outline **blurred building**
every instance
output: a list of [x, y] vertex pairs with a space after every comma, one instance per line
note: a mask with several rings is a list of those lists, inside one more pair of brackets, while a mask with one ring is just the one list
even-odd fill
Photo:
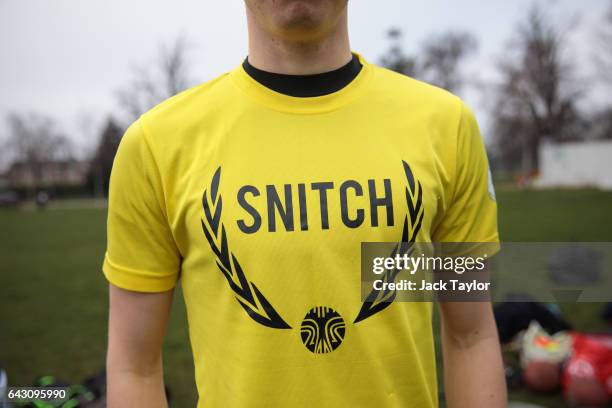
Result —
[[612, 140], [599, 140], [595, 141], [581, 141], [560, 143], [546, 142], [540, 146], [540, 170], [539, 175], [532, 185], [536, 187], [548, 188], [559, 187], [567, 187], [571, 188], [590, 187], [612, 190]]
[[90, 163], [85, 161], [71, 160], [64, 160], [62, 161], [50, 161], [34, 163], [20, 162], [22, 161], [14, 162], [3, 176], [4, 181], [7, 186], [14, 189], [25, 189], [59, 187], [78, 187], [86, 184], [90, 168]]

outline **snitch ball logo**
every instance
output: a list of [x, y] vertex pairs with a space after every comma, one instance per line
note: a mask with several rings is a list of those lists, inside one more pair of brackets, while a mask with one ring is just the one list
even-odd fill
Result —
[[[291, 330], [292, 328], [253, 282], [248, 279], [246, 271], [237, 259], [235, 252], [231, 250], [227, 233], [221, 218], [223, 202], [219, 189], [221, 174], [221, 166], [214, 173], [210, 184], [203, 193], [202, 200], [204, 215], [201, 221], [203, 232], [215, 256], [216, 265], [225, 278], [237, 301], [253, 321], [270, 328], [281, 330]], [[338, 348], [344, 338], [347, 328], [343, 318], [332, 307], [318, 306], [310, 310], [303, 319], [300, 328], [301, 339], [308, 350], [317, 355], [331, 352]], [[406, 162], [402, 161], [407, 183], [405, 190], [407, 210], [404, 220], [401, 238], [395, 246], [390, 257], [411, 255], [414, 249], [414, 243], [421, 227], [424, 214], [422, 185], [414, 176], [410, 167]], [[353, 326], [384, 310], [391, 305], [396, 296], [395, 290], [372, 290], [362, 304], [358, 314], [353, 321]], [[387, 269], [381, 276], [384, 282], [393, 282], [400, 271], [396, 269]]]
[[311, 309], [306, 315], [301, 324], [300, 332], [302, 341], [308, 350], [316, 354], [328, 353], [336, 349], [341, 343], [345, 335], [346, 326], [344, 321], [338, 312], [329, 307], [319, 306]]

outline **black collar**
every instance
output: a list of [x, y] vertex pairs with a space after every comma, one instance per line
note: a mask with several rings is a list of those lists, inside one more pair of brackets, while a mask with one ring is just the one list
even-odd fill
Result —
[[362, 65], [357, 56], [353, 54], [352, 60], [342, 67], [333, 71], [311, 75], [292, 75], [273, 73], [261, 70], [252, 66], [246, 58], [243, 63], [243, 67], [247, 74], [261, 84], [270, 89], [283, 94], [296, 97], [315, 97], [330, 94], [338, 91], [348, 85], [361, 71]]

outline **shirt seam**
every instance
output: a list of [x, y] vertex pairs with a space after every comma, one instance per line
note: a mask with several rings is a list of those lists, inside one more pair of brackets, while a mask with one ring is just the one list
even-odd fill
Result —
[[163, 211], [163, 215], [166, 226], [171, 235], [174, 246], [178, 254], [183, 258], [183, 255], [178, 244], [173, 230], [171, 227], [169, 220], [169, 210], [167, 204], [167, 190], [164, 183], [157, 159], [148, 139], [148, 132], [145, 125], [144, 115], [139, 118], [138, 122], [142, 131], [144, 144], [150, 155], [155, 169], [156, 175], [159, 180], [162, 191], [163, 203], [159, 203]]
[[464, 115], [464, 103], [461, 101], [459, 101], [459, 117], [457, 121], [457, 128], [455, 138], [455, 148], [454, 161], [452, 181], [452, 191], [450, 199], [449, 204], [445, 212], [447, 212], [451, 205], [453, 205], [455, 201], [458, 188], [459, 160], [459, 151], [461, 132], [463, 127]]
[[[105, 258], [109, 266], [114, 269], [119, 271], [123, 271], [128, 273], [134, 276], [143, 277], [150, 279], [156, 280], [157, 279], [151, 276], [157, 273], [150, 270], [131, 268], [132, 267], [127, 267], [116, 262], [111, 259], [109, 254], [106, 251]], [[177, 272], [171, 272], [171, 274], [165, 275], [156, 274], [163, 279], [170, 279], [173, 277], [177, 276]]]

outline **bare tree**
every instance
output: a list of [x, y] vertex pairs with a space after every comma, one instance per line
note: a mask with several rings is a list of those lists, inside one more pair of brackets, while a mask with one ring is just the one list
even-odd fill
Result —
[[391, 43], [389, 50], [384, 54], [381, 60], [382, 65], [394, 71], [428, 82], [446, 89], [452, 92], [459, 92], [464, 82], [460, 70], [461, 64], [467, 56], [476, 51], [477, 47], [477, 40], [470, 34], [466, 32], [455, 32], [451, 31], [432, 35], [424, 42], [417, 55], [406, 54], [402, 47], [402, 33], [400, 29], [394, 28], [388, 31], [388, 37]]
[[524, 22], [520, 23], [515, 36], [503, 59], [499, 62], [498, 67], [502, 80], [496, 87], [492, 112], [496, 142], [507, 167], [515, 169], [519, 167], [527, 174], [539, 170], [539, 149], [542, 139], [547, 138], [557, 141], [581, 136], [578, 130], [582, 123], [576, 105], [583, 93], [582, 84], [573, 76], [573, 66], [565, 54], [565, 50], [569, 29], [562, 30], [549, 22], [547, 15], [535, 4], [529, 11]]
[[599, 28], [596, 34], [597, 46], [597, 50], [595, 56], [595, 61], [598, 68], [600, 76], [610, 85], [612, 85], [612, 1], [604, 18], [603, 24]]
[[471, 34], [467, 32], [456, 32], [451, 31], [440, 34], [433, 35], [425, 42], [421, 53], [423, 61], [422, 66], [422, 74], [424, 80], [438, 86], [453, 92], [459, 92], [463, 86], [464, 82], [464, 78], [461, 71], [461, 65], [467, 57], [476, 52], [478, 48], [478, 43], [475, 37]]
[[127, 114], [130, 122], [155, 105], [187, 88], [191, 83], [189, 71], [189, 56], [190, 46], [184, 37], [180, 37], [169, 45], [161, 45], [156, 60], [151, 64], [135, 68], [134, 77], [126, 87], [118, 91], [117, 96], [121, 107]]
[[114, 118], [109, 117], [100, 136], [98, 144], [94, 155], [91, 161], [91, 173], [95, 196], [100, 197], [108, 194], [108, 190], [112, 165], [121, 139], [123, 134], [123, 129]]
[[8, 138], [6, 134], [2, 133], [0, 136], [0, 174], [4, 173], [8, 167], [10, 163], [11, 159], [11, 154], [9, 147]]
[[[597, 70], [597, 82], [601, 84], [609, 92], [612, 88], [612, 0], [608, 9], [602, 20], [602, 24], [597, 28], [595, 40], [596, 45], [594, 59]], [[601, 138], [612, 139], [612, 107], [608, 98], [607, 104], [594, 113], [590, 119], [592, 126], [592, 135], [596, 138]]]
[[76, 131], [80, 136], [78, 141], [75, 141], [76, 155], [79, 159], [90, 160], [95, 153], [97, 147], [99, 128], [103, 122], [99, 115], [89, 111], [81, 110], [75, 117], [74, 123]]
[[40, 185], [43, 175], [43, 166], [47, 163], [54, 160], [66, 160], [72, 158], [72, 144], [69, 138], [59, 130], [57, 124], [52, 118], [36, 113], [30, 113], [25, 115], [11, 114], [7, 117], [9, 131], [6, 143], [6, 148], [14, 162], [20, 162], [31, 175], [34, 182], [34, 190]]
[[402, 45], [402, 41], [403, 35], [401, 29], [397, 28], [393, 28], [388, 31], [387, 35], [391, 43], [389, 50], [386, 53], [381, 59], [381, 64], [387, 68], [399, 73], [416, 78], [419, 76], [419, 68], [416, 56], [406, 54], [403, 50]]

